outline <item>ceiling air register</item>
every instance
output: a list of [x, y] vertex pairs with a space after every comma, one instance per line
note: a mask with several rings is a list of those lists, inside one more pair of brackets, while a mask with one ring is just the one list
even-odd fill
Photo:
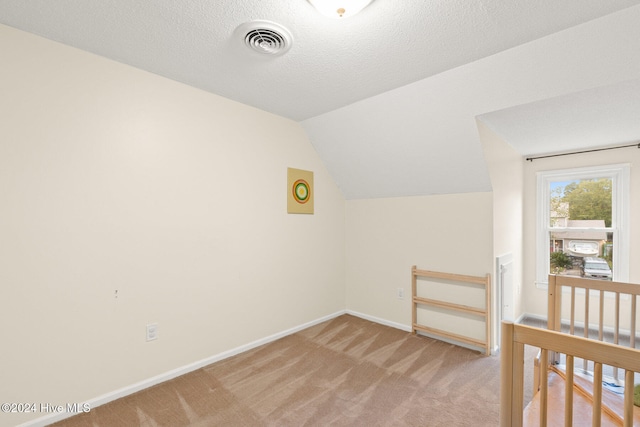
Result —
[[278, 24], [268, 21], [253, 21], [241, 25], [238, 29], [243, 34], [244, 40], [244, 44], [253, 51], [264, 55], [277, 56], [284, 54], [289, 50], [292, 44], [292, 38], [290, 32], [285, 28]]

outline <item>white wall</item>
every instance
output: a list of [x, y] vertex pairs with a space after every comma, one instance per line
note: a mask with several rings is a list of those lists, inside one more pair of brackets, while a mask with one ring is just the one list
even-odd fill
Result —
[[629, 280], [634, 283], [640, 283], [640, 265], [635, 261], [640, 255], [640, 150], [636, 148], [628, 148], [617, 150], [605, 151], [535, 160], [531, 162], [525, 162], [524, 171], [524, 252], [523, 310], [528, 313], [543, 316], [547, 316], [547, 289], [538, 289], [535, 284], [536, 265], [536, 173], [540, 171], [555, 170], [602, 165], [627, 163], [631, 164], [630, 201], [630, 261]]
[[[514, 320], [522, 314], [521, 298], [522, 273], [523, 231], [523, 177], [524, 161], [523, 157], [481, 121], [477, 120], [478, 130], [489, 172], [493, 191], [493, 242], [494, 258], [511, 253], [513, 257], [513, 301], [509, 301], [513, 306]], [[496, 290], [496, 314], [500, 309], [498, 302], [498, 290]], [[497, 284], [498, 271], [494, 271], [495, 283]]]
[[[347, 247], [347, 309], [411, 328], [411, 268], [414, 264], [421, 269], [479, 276], [492, 272], [492, 193], [459, 194], [360, 200], [346, 201]], [[397, 288], [404, 288], [405, 299], [397, 299]]]
[[[0, 402], [81, 402], [345, 309], [345, 202], [299, 124], [166, 79], [0, 25], [0, 250], [0, 341]], [[287, 215], [286, 210], [287, 166], [315, 171], [315, 215]], [[36, 415], [3, 414], [0, 425], [14, 425]], [[145, 343], [145, 324], [159, 323], [159, 340]]]

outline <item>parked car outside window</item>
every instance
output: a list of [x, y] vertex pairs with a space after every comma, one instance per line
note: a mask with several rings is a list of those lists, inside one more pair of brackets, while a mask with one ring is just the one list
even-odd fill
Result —
[[584, 259], [582, 271], [582, 276], [588, 278], [592, 278], [610, 280], [612, 279], [612, 272], [607, 261], [605, 259], [596, 257], [586, 257]]

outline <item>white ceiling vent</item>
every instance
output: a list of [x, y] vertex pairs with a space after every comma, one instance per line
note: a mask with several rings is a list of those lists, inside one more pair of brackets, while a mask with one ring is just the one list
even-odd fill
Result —
[[241, 25], [236, 31], [243, 37], [245, 45], [253, 51], [264, 55], [275, 56], [283, 55], [291, 48], [292, 42], [292, 37], [289, 31], [280, 25], [269, 21], [253, 21]]

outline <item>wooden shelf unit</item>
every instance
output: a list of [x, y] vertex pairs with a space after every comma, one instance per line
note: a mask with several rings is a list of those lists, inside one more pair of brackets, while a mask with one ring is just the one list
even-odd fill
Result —
[[[433, 335], [478, 347], [485, 349], [485, 354], [490, 356], [491, 350], [491, 278], [490, 273], [483, 277], [479, 276], [471, 276], [449, 273], [430, 271], [417, 269], [417, 266], [412, 266], [412, 333], [415, 334], [419, 331]], [[483, 318], [485, 323], [485, 341], [467, 336], [460, 335], [423, 325], [417, 322], [417, 309], [419, 305], [437, 307], [442, 309], [474, 315]], [[447, 280], [454, 282], [471, 283], [484, 286], [485, 300], [485, 308], [472, 307], [465, 305], [422, 297], [417, 295], [417, 289], [418, 277]]]

